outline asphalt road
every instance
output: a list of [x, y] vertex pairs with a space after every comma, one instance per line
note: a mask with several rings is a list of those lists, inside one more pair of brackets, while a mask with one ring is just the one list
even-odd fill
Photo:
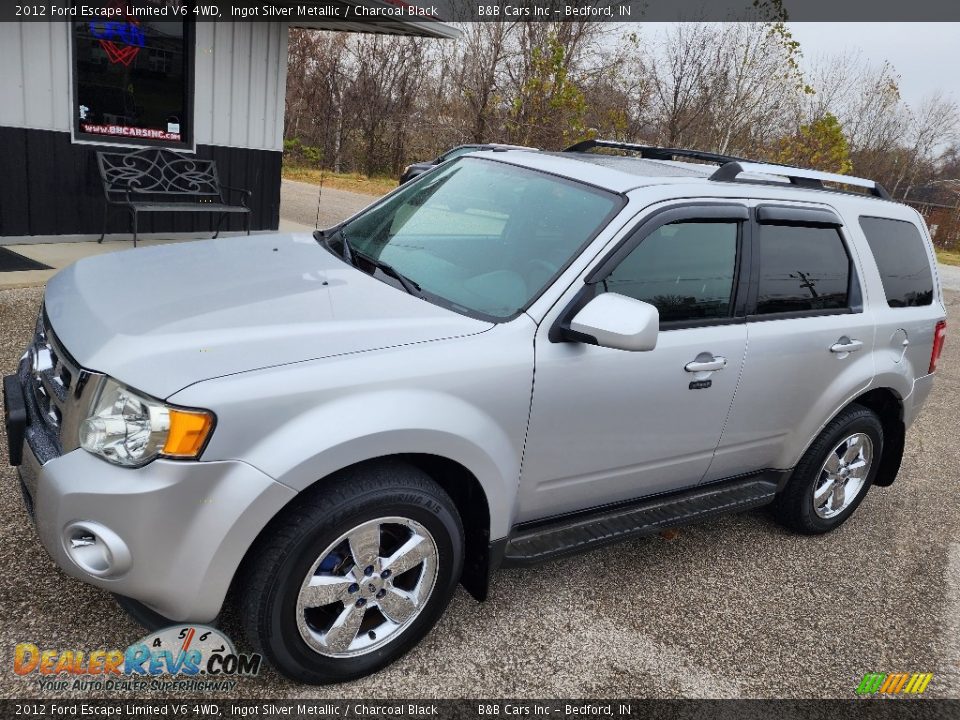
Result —
[[[927, 696], [960, 696], [960, 453], [957, 410], [960, 399], [960, 341], [948, 339], [936, 386], [919, 421], [910, 432], [900, 479], [891, 487], [872, 490], [852, 520], [830, 536], [798, 537], [774, 525], [762, 510], [684, 528], [676, 537], [641, 539], [530, 569], [503, 570], [495, 576], [490, 599], [481, 605], [459, 590], [444, 618], [419, 647], [384, 672], [352, 684], [321, 688], [295, 686], [271, 671], [240, 682], [232, 697], [267, 698], [388, 697], [850, 697], [865, 672], [934, 672]], [[11, 671], [14, 644], [29, 641], [45, 648], [124, 648], [144, 634], [105, 593], [63, 575], [42, 550], [22, 505], [14, 469], [0, 463], [0, 698], [43, 697], [35, 677], [20, 678]], [[11, 372], [30, 335], [41, 296], [41, 288], [0, 291], [0, 369]], [[948, 293], [951, 328], [960, 327], [960, 294]], [[232, 632], [236, 621], [228, 615], [225, 628]]]
[[938, 272], [941, 283], [945, 289], [960, 290], [960, 266], [940, 264], [938, 267]]
[[376, 196], [362, 194], [325, 187], [321, 190], [317, 185], [283, 179], [281, 190], [280, 217], [306, 226], [323, 228], [328, 227], [357, 212], [376, 200]]

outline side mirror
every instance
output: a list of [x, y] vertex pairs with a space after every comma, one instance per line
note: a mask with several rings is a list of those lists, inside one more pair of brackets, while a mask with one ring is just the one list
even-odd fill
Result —
[[569, 324], [570, 338], [584, 342], [592, 342], [598, 346], [630, 351], [650, 351], [656, 347], [659, 329], [659, 313], [656, 307], [648, 303], [615, 293], [604, 293], [594, 298], [573, 317]]

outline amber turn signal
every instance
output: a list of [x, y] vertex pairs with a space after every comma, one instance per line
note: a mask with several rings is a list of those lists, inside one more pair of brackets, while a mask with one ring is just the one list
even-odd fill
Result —
[[161, 453], [167, 457], [190, 458], [196, 457], [202, 449], [214, 425], [214, 419], [210, 413], [195, 411], [187, 411], [169, 407], [169, 429], [167, 438]]

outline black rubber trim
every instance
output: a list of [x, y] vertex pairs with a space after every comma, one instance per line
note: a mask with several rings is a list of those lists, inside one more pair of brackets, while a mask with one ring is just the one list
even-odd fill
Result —
[[27, 411], [23, 391], [18, 375], [8, 375], [3, 378], [5, 431], [7, 436], [9, 461], [11, 466], [19, 466], [22, 462], [22, 450], [27, 424]]
[[621, 504], [554, 520], [516, 527], [510, 536], [504, 554], [503, 566], [524, 566], [585, 551], [633, 537], [655, 534], [664, 529], [684, 525], [716, 515], [762, 506], [771, 503], [790, 471], [764, 471], [736, 479], [698, 486], [676, 493], [652, 497], [625, 505]]
[[[112, 594], [116, 602], [133, 620], [150, 632], [153, 632], [178, 623], [164, 616], [137, 600], [114, 593]], [[214, 627], [218, 627], [219, 616], [213, 620], [202, 624]]]
[[18, 478], [19, 482], [19, 485], [25, 508], [32, 522], [36, 522], [34, 502], [32, 497], [26, 484], [22, 478]]
[[768, 224], [775, 225], [794, 225], [814, 227], [843, 227], [843, 222], [839, 215], [829, 209], [774, 205], [759, 205], [756, 209], [757, 222], [762, 225]]
[[460, 583], [479, 603], [485, 601], [489, 594], [490, 579], [495, 571], [502, 566], [504, 556], [508, 541], [507, 536], [490, 542], [485, 553], [485, 564], [482, 569], [482, 573], [478, 573], [474, 576], [467, 576], [466, 567]]

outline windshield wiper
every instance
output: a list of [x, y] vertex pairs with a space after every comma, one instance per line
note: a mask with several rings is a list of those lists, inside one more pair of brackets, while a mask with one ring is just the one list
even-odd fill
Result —
[[332, 245], [331, 240], [335, 238], [339, 239], [342, 245], [342, 250], [339, 254], [347, 262], [357, 267], [357, 261], [362, 260], [366, 262], [397, 280], [406, 292], [413, 295], [418, 295], [422, 294], [422, 288], [418, 283], [399, 272], [390, 264], [354, 249], [343, 230], [339, 229], [329, 235], [325, 231], [319, 230], [314, 233], [314, 238], [325, 245], [332, 252], [337, 252]]
[[[345, 261], [353, 264], [352, 255], [352, 249], [342, 229], [334, 228], [331, 230], [316, 230], [313, 234], [314, 239], [318, 242], [322, 243], [326, 248], [335, 254], [339, 255]], [[334, 249], [332, 240], [338, 236], [342, 243], [342, 250], [338, 251]]]
[[348, 242], [344, 236], [344, 246], [350, 254], [353, 263], [356, 267], [356, 259], [360, 259], [371, 264], [382, 272], [396, 279], [407, 292], [412, 295], [421, 295], [422, 289], [418, 283], [399, 272], [393, 266], [386, 262], [351, 248]]
[[339, 231], [335, 229], [332, 233], [330, 230], [317, 229], [319, 230], [314, 231], [313, 236], [316, 241], [323, 244], [327, 249], [334, 253], [342, 256], [344, 253], [339, 253], [332, 247], [331, 239], [337, 235]]

